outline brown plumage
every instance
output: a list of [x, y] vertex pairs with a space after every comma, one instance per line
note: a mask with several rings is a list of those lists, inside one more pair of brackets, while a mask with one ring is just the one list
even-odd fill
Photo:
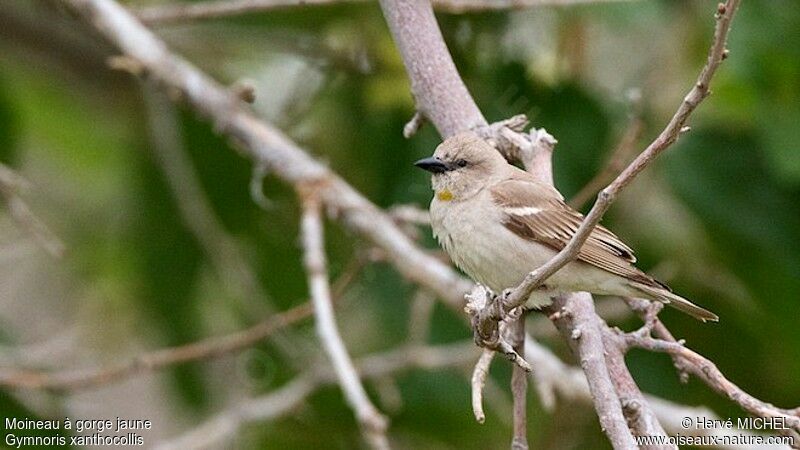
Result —
[[[507, 163], [497, 151], [473, 133], [463, 133], [449, 139], [438, 147], [433, 157], [419, 161], [417, 165], [433, 173], [432, 184], [436, 193], [431, 204], [431, 223], [435, 235], [456, 264], [474, 279], [496, 291], [515, 287], [528, 273], [546, 262], [567, 245], [582, 223], [584, 216], [567, 205], [555, 187], [537, 181], [532, 175]], [[702, 320], [719, 320], [716, 315], [671, 292], [668, 287], [635, 267], [636, 258], [632, 249], [606, 228], [598, 225], [581, 248], [576, 261], [569, 263], [545, 281], [544, 291], [533, 293], [526, 303], [527, 307], [535, 308], [547, 303], [550, 296], [559, 292], [584, 291], [598, 294], [642, 297], [663, 302]]]
[[[490, 188], [493, 200], [506, 212], [506, 219], [503, 224], [521, 238], [538, 242], [558, 251], [564, 248], [582, 223], [584, 216], [567, 205], [559, 194], [554, 188], [536, 181], [525, 172], [520, 171], [515, 178], [498, 183]], [[633, 281], [664, 286], [631, 265], [637, 261], [632, 250], [615, 235], [603, 226], [598, 225], [592, 231], [589, 237], [579, 251], [578, 259], [602, 269]]]

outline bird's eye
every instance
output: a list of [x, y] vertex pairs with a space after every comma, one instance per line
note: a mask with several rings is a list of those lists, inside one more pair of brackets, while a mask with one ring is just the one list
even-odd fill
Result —
[[464, 159], [460, 159], [456, 161], [456, 165], [459, 167], [464, 167], [468, 165], [468, 162]]

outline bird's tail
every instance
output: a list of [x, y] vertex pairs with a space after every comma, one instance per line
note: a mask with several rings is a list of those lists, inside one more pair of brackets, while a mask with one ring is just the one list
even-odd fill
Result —
[[666, 288], [656, 285], [650, 285], [634, 282], [630, 286], [645, 294], [648, 298], [659, 301], [694, 317], [695, 318], [704, 322], [709, 321], [717, 322], [720, 318], [715, 314], [671, 292]]

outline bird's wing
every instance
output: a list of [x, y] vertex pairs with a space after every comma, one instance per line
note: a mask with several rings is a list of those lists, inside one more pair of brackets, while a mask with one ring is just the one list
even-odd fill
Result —
[[[585, 217], [567, 205], [556, 189], [527, 177], [528, 173], [520, 172], [511, 178], [493, 185], [490, 189], [492, 200], [505, 214], [504, 226], [523, 239], [534, 241], [548, 246], [558, 251], [564, 248], [576, 232]], [[597, 225], [579, 252], [578, 259], [614, 274], [636, 281], [652, 284], [654, 280], [632, 265], [636, 260], [632, 249], [606, 228]]]

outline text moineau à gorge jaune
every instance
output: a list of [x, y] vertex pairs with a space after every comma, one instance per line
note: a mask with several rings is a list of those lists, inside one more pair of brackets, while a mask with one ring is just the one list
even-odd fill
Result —
[[117, 417], [116, 419], [71, 419], [67, 417], [63, 421], [58, 419], [42, 420], [36, 420], [28, 418], [5, 418], [5, 430], [60, 430], [58, 429], [71, 430], [80, 433], [87, 431], [101, 432], [108, 431], [118, 432], [136, 430], [148, 430], [152, 429], [152, 422], [148, 419], [129, 419]]

